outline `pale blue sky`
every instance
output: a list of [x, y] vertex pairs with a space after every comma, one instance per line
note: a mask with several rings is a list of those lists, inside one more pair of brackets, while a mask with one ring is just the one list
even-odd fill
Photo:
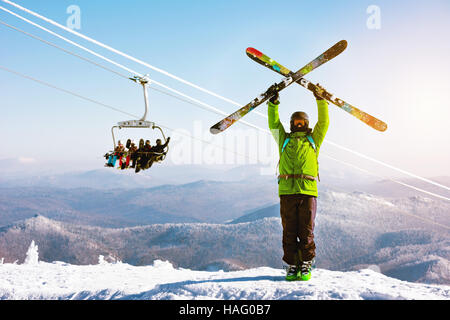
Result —
[[[69, 16], [65, 10], [73, 3], [81, 8], [81, 32], [95, 39], [244, 105], [281, 77], [251, 61], [245, 54], [245, 49], [250, 46], [257, 48], [287, 67], [296, 70], [339, 40], [346, 39], [350, 45], [342, 55], [311, 73], [307, 78], [322, 85], [337, 96], [387, 122], [389, 127], [387, 132], [379, 133], [330, 104], [331, 123], [327, 139], [412, 172], [427, 176], [450, 175], [449, 128], [450, 110], [448, 102], [450, 61], [449, 23], [450, 5], [448, 1], [262, 1], [167, 1], [17, 0], [19, 4], [63, 24]], [[0, 130], [3, 145], [0, 158], [36, 158], [36, 164], [50, 161], [75, 163], [77, 157], [90, 167], [102, 165], [101, 155], [111, 146], [110, 129], [112, 125], [129, 117], [59, 92], [0, 70], [1, 117]], [[142, 114], [142, 90], [134, 84], [0, 25], [0, 65], [54, 84], [138, 115]], [[196, 120], [204, 127], [201, 135], [214, 143], [226, 138], [209, 136], [208, 128], [222, 117], [151, 90], [151, 119], [168, 127], [187, 130], [194, 135]], [[188, 87], [153, 71], [83, 41], [0, 2], [0, 4], [142, 73], [149, 73], [155, 79], [230, 113], [237, 107]], [[295, 85], [282, 92], [280, 114], [285, 122], [296, 109], [308, 112], [312, 119], [316, 119], [315, 101], [307, 90]], [[91, 58], [86, 54], [1, 11], [0, 20], [37, 35]], [[366, 27], [369, 5], [379, 5], [381, 16], [381, 28], [375, 31]], [[365, 166], [358, 158], [328, 145], [321, 152]], [[250, 113], [245, 120], [265, 128], [267, 120]], [[239, 124], [222, 135], [232, 136], [234, 130], [248, 128]], [[264, 104], [259, 111], [267, 112]]]

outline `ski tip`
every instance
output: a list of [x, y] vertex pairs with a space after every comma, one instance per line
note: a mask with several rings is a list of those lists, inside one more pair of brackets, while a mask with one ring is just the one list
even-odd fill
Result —
[[345, 40], [342, 40], [338, 42], [344, 51], [347, 47], [348, 45], [348, 42]]
[[327, 61], [332, 59], [341, 53], [346, 49], [348, 44], [346, 40], [342, 40], [333, 45], [333, 46], [323, 53], [323, 55]]
[[[363, 123], [364, 122], [374, 129], [380, 132], [384, 132], [386, 131], [388, 127], [386, 123], [383, 121], [378, 119], [371, 116], [365, 121], [363, 119]], [[361, 118], [360, 120], [362, 120]]]
[[250, 47], [249, 46], [246, 50], [246, 52], [249, 56], [250, 55], [258, 57], [261, 57], [263, 55], [262, 52], [261, 52], [254, 48]]
[[221, 130], [219, 130], [216, 126], [212, 126], [210, 129], [210, 133], [215, 135], [221, 132]]
[[377, 129], [381, 132], [385, 132], [386, 131], [388, 127], [386, 123], [382, 122], [378, 127]]

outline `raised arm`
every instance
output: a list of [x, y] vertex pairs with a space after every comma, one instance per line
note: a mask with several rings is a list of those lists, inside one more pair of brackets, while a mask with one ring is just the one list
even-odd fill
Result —
[[170, 137], [168, 137], [166, 141], [162, 146], [162, 149], [165, 149], [167, 146], [170, 140]]
[[324, 99], [319, 96], [315, 95], [318, 109], [318, 121], [314, 127], [312, 134], [312, 137], [316, 145], [318, 150], [323, 142], [329, 126], [328, 102]]
[[275, 140], [279, 146], [280, 151], [286, 137], [286, 133], [284, 128], [279, 118], [278, 108], [279, 104], [278, 95], [275, 95], [268, 103], [268, 120], [269, 128]]

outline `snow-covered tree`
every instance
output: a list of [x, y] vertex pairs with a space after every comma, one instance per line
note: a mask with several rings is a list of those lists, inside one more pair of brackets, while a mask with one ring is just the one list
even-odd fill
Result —
[[39, 256], [38, 247], [35, 243], [33, 239], [28, 249], [24, 263], [25, 264], [29, 265], [33, 265], [38, 264]]

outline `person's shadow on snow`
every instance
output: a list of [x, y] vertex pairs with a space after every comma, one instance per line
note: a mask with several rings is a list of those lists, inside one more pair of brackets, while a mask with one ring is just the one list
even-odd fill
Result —
[[[267, 280], [270, 281], [285, 281], [285, 276], [256, 276], [254, 277], [243, 277], [220, 279], [190, 280], [157, 285], [154, 289], [141, 293], [124, 296], [119, 300], [129, 300], [170, 299], [172, 293], [174, 297], [179, 295], [194, 296], [208, 296], [211, 292], [207, 288], [199, 287], [190, 288], [189, 286], [205, 283], [219, 283], [242, 282], [251, 282]], [[220, 298], [221, 299], [227, 299], [227, 293], [225, 290]]]

